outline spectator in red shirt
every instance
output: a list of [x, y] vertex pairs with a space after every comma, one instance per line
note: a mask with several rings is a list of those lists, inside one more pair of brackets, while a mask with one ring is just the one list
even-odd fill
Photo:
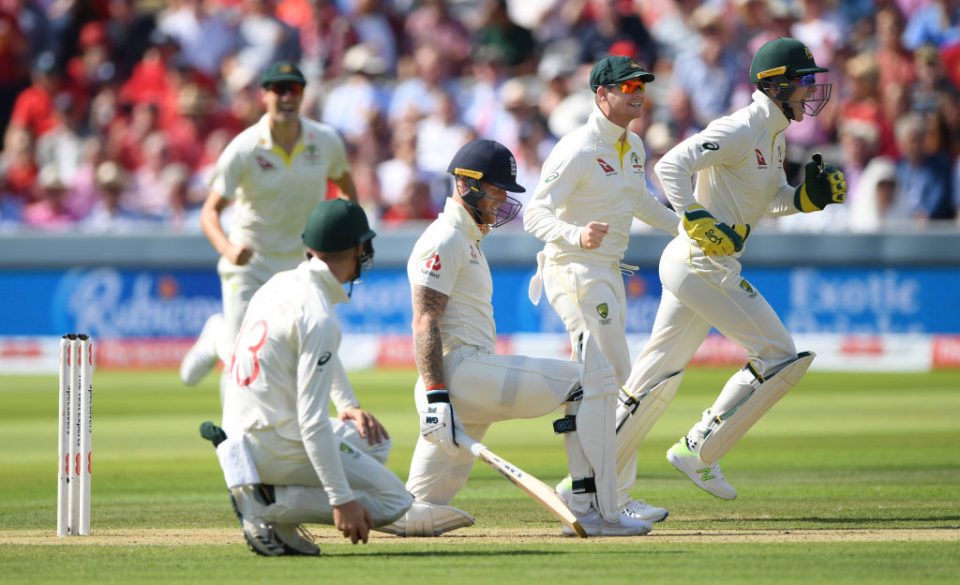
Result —
[[33, 84], [18, 95], [14, 107], [11, 117], [8, 132], [14, 128], [27, 131], [31, 137], [35, 139], [50, 131], [57, 126], [58, 122], [54, 110], [54, 98], [62, 87], [62, 73], [53, 53], [47, 52], [39, 56], [35, 64], [32, 76]]

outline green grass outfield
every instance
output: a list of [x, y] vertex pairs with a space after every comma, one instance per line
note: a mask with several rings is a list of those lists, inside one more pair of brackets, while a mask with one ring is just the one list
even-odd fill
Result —
[[[669, 519], [644, 538], [571, 540], [559, 537], [559, 525], [511, 484], [480, 463], [454, 503], [476, 515], [477, 525], [437, 539], [403, 539], [379, 534], [366, 546], [350, 546], [328, 528], [312, 527], [324, 552], [321, 558], [259, 558], [246, 551], [229, 506], [214, 452], [196, 431], [200, 421], [219, 418], [216, 381], [212, 375], [197, 389], [182, 388], [174, 372], [95, 372], [92, 537], [56, 539], [57, 380], [55, 376], [4, 376], [0, 383], [0, 583], [272, 583], [417, 584], [654, 583], [958, 583], [960, 559], [960, 372], [900, 375], [812, 373], [752, 430], [722, 462], [728, 479], [739, 491], [739, 499], [725, 503], [699, 490], [664, 461], [664, 453], [712, 400], [731, 370], [689, 371], [674, 403], [641, 447], [636, 495], [672, 510]], [[352, 378], [362, 402], [386, 424], [396, 445], [389, 466], [404, 479], [418, 428], [411, 395], [413, 371], [358, 372]], [[484, 441], [492, 450], [552, 485], [566, 472], [561, 440], [552, 435], [548, 419], [496, 424]]]

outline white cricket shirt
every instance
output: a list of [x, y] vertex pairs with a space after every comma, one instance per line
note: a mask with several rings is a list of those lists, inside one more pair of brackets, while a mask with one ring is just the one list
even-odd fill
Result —
[[475, 346], [494, 353], [496, 336], [492, 302], [493, 286], [489, 266], [479, 244], [483, 235], [470, 213], [453, 198], [447, 198], [443, 212], [427, 228], [415, 244], [407, 263], [407, 274], [411, 285], [422, 285], [450, 297], [439, 324], [444, 353], [463, 345]]
[[[676, 214], [661, 204], [647, 191], [645, 179], [645, 151], [640, 137], [610, 122], [596, 104], [587, 123], [562, 138], [545, 161], [539, 182], [524, 214], [524, 229], [546, 243], [544, 250], [548, 258], [558, 261], [573, 260], [586, 263], [610, 265], [621, 261], [629, 241], [630, 226], [634, 217], [671, 234], [677, 234], [679, 220]], [[593, 250], [582, 250], [579, 238], [580, 228], [592, 221], [609, 223], [609, 231], [600, 247]]]
[[[666, 195], [674, 208], [681, 212], [697, 201], [719, 221], [729, 224], [754, 224], [764, 215], [781, 216], [799, 212], [794, 206], [794, 187], [788, 185], [783, 167], [786, 147], [783, 132], [791, 123], [769, 97], [756, 90], [751, 104], [729, 115], [713, 121], [701, 132], [683, 141], [664, 155], [655, 168]], [[695, 175], [697, 180], [695, 190], [691, 178]]]
[[[329, 401], [334, 398], [338, 410], [358, 404], [338, 356], [342, 333], [332, 305], [349, 300], [343, 288], [322, 260], [313, 257], [292, 270], [278, 273], [265, 283], [252, 297], [234, 348], [234, 357], [228, 368], [224, 404], [223, 426], [229, 436], [250, 430], [272, 430], [281, 438], [301, 442], [333, 506], [355, 499], [342, 468], [338, 445], [329, 420]], [[338, 388], [331, 397], [333, 385]]]
[[267, 118], [265, 114], [257, 123], [243, 131], [230, 142], [218, 160], [211, 181], [211, 188], [225, 198], [233, 199], [235, 208], [231, 224], [229, 238], [231, 242], [252, 247], [256, 253], [268, 258], [302, 256], [301, 234], [306, 219], [315, 205], [326, 198], [328, 177], [335, 179], [350, 171], [344, 144], [333, 128], [301, 116], [301, 137], [289, 157], [283, 149], [273, 144]]

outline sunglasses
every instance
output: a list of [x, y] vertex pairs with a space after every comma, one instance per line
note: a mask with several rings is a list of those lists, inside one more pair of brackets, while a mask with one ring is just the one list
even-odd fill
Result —
[[292, 82], [280, 82], [271, 84], [267, 88], [267, 90], [281, 96], [289, 92], [290, 93], [295, 96], [299, 96], [303, 94], [304, 86], [300, 84]]
[[612, 84], [611, 87], [618, 87], [621, 92], [625, 94], [631, 94], [645, 91], [645, 82], [639, 79], [630, 79], [617, 84]]

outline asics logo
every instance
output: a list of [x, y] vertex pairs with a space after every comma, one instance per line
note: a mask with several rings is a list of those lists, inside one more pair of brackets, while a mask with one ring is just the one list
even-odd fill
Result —
[[712, 474], [710, 467], [705, 467], [694, 471], [700, 475], [700, 479], [705, 482], [709, 480], [714, 479], [716, 476]]

